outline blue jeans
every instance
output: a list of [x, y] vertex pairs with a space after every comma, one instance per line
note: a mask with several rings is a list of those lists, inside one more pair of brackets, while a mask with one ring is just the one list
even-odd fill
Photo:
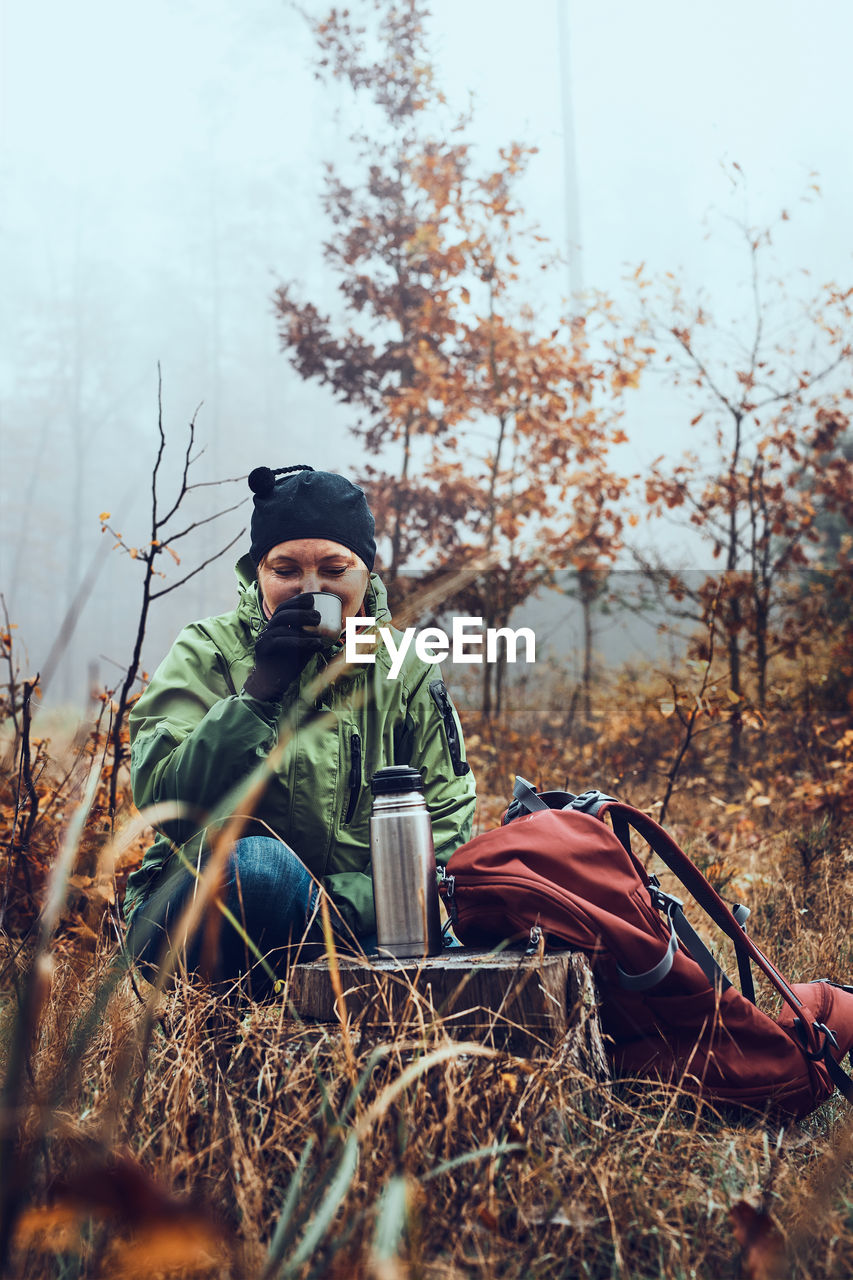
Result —
[[[204, 913], [201, 923], [187, 942], [185, 962], [188, 971], [196, 971], [205, 959], [209, 977], [230, 981], [248, 973], [253, 996], [269, 995], [275, 982], [269, 971], [285, 968], [289, 956], [299, 953], [302, 960], [317, 954], [317, 946], [299, 948], [315, 910], [319, 888], [304, 865], [290, 847], [273, 837], [251, 836], [238, 840], [229, 854], [221, 889], [221, 901], [267, 961], [264, 965], [224, 914], [215, 905]], [[171, 930], [176, 926], [197, 882], [195, 874], [183, 865], [169, 868], [133, 915], [128, 934], [128, 948], [152, 980]]]

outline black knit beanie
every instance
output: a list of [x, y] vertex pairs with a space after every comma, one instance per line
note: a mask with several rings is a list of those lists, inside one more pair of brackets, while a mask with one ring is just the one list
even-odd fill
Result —
[[254, 509], [252, 517], [250, 555], [256, 566], [267, 552], [279, 543], [294, 539], [319, 538], [332, 540], [355, 552], [372, 571], [375, 558], [374, 519], [362, 490], [343, 476], [302, 466], [272, 470], [266, 467], [258, 467], [249, 474], [248, 483], [254, 494]]

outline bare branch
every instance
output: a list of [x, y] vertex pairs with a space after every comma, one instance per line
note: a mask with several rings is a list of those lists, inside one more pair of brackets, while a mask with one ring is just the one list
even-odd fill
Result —
[[[752, 348], [749, 359], [749, 366], [750, 381], [753, 382], [755, 371], [757, 367], [764, 322], [758, 267], [758, 244], [746, 233], [750, 244], [751, 264], [752, 287], [755, 309], [755, 332]], [[745, 402], [742, 397], [741, 406], [743, 407]]]
[[682, 764], [694, 737], [696, 721], [701, 711], [702, 701], [708, 688], [713, 659], [716, 633], [716, 617], [722, 590], [721, 584], [706, 616], [708, 635], [708, 657], [701, 686], [694, 700], [689, 716], [685, 718], [680, 711], [677, 695], [677, 691], [673, 685], [673, 701], [684, 730], [683, 736], [667, 775], [668, 781], [658, 820], [662, 825], [665, 821], [666, 814]]
[[806, 391], [810, 391], [816, 384], [824, 379], [849, 358], [843, 352], [819, 373], [810, 378], [804, 387], [801, 382], [787, 391], [775, 394], [757, 403], [752, 407], [756, 411], [765, 407], [770, 404], [786, 401], [794, 401]]
[[163, 424], [162, 379], [162, 372], [159, 360], [157, 365], [158, 377], [158, 422], [159, 446], [151, 477], [152, 515], [152, 525], [151, 542], [155, 541], [157, 537], [158, 526], [157, 509], [157, 482], [159, 470], [165, 450], [165, 434]]
[[249, 499], [245, 498], [230, 507], [216, 512], [208, 517], [195, 521], [184, 529], [177, 533], [169, 535], [167, 539], [163, 540], [161, 544], [162, 548], [165, 549], [176, 541], [189, 534], [197, 529], [218, 519], [222, 516], [238, 509]]
[[25, 681], [23, 687], [21, 741], [21, 769], [23, 782], [29, 799], [29, 810], [21, 834], [20, 846], [22, 853], [27, 851], [39, 810], [39, 798], [34, 782], [32, 772], [30, 733], [32, 716], [31, 707], [32, 696], [39, 681], [38, 673], [32, 681]]
[[13, 658], [13, 647], [11, 641], [11, 624], [4, 594], [0, 593], [0, 602], [2, 606], [4, 618], [4, 629], [9, 638], [8, 643], [4, 644], [5, 656], [8, 668], [9, 708], [15, 731], [16, 742], [19, 731], [19, 725], [17, 711], [17, 675]]
[[234, 483], [245, 483], [248, 477], [245, 475], [242, 476], [225, 478], [211, 481], [202, 481], [188, 484], [185, 491], [188, 493], [197, 489], [208, 487], [216, 487], [222, 485]]
[[188, 428], [188, 439], [185, 452], [183, 469], [177, 495], [172, 506], [168, 512], [158, 523], [158, 529], [162, 528], [169, 521], [179, 508], [187, 492], [188, 476], [189, 469], [192, 464], [191, 453], [195, 434], [197, 413], [202, 405], [199, 405], [190, 420]]
[[698, 356], [685, 337], [683, 331], [677, 328], [671, 328], [670, 332], [688, 356], [707, 383], [712, 392], [734, 417], [738, 414], [738, 409], [716, 384], [703, 361]]
[[220, 558], [245, 534], [245, 527], [225, 546], [198, 566], [194, 570], [178, 581], [168, 587], [156, 592], [151, 593], [150, 598], [152, 602], [163, 597], [184, 584], [193, 578], [211, 563]]
[[[191, 419], [177, 496], [168, 511], [162, 516], [158, 516], [158, 484], [166, 443], [163, 419], [162, 372], [158, 362], [158, 425], [159, 445], [151, 476], [151, 538], [146, 549], [130, 549], [120, 538], [118, 543], [144, 563], [140, 606], [132, 656], [118, 694], [116, 711], [108, 732], [112, 753], [109, 787], [109, 803], [110, 821], [114, 823], [117, 809], [119, 773], [128, 753], [122, 737], [128, 710], [140, 668], [142, 650], [150, 607], [153, 601], [182, 585], [220, 556], [242, 536], [243, 530], [224, 548], [177, 582], [159, 592], [152, 591], [156, 553], [167, 548], [171, 539], [163, 539], [157, 536], [178, 510], [189, 489], [189, 472], [194, 459], [193, 449], [199, 405]], [[174, 536], [180, 537], [218, 517], [213, 516], [195, 522]]]

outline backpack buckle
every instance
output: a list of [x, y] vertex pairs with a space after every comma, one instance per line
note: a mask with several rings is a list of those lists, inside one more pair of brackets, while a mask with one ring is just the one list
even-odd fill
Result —
[[664, 914], [668, 914], [671, 908], [675, 906], [683, 908], [684, 904], [683, 900], [662, 890], [657, 876], [653, 874], [648, 879], [647, 887], [653, 906]]
[[607, 795], [596, 789], [590, 789], [575, 796], [566, 807], [570, 809], [582, 812], [588, 812], [595, 816], [605, 802], [613, 801], [614, 797]]
[[834, 1032], [823, 1023], [815, 1022], [811, 1024], [814, 1031], [822, 1034], [823, 1040], [817, 1052], [812, 1052], [807, 1048], [808, 1040], [808, 1032], [805, 1022], [798, 1016], [793, 1024], [799, 1035], [802, 1042], [802, 1051], [808, 1060], [817, 1062], [827, 1058], [830, 1048], [839, 1049], [838, 1041]]
[[837, 1037], [833, 1031], [824, 1024], [820, 1023], [814, 1023], [815, 1029], [821, 1031], [824, 1035], [827, 1043], [824, 1046], [824, 1054], [827, 1048], [830, 1044], [835, 1050], [839, 1048]]

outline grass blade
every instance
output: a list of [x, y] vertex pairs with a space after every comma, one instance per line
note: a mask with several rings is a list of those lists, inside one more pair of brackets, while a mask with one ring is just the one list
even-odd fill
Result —
[[278, 1273], [279, 1280], [284, 1280], [295, 1273], [308, 1259], [324, 1238], [350, 1189], [358, 1166], [359, 1146], [355, 1137], [351, 1136], [345, 1144], [341, 1158], [325, 1194], [298, 1247]]
[[372, 1261], [381, 1265], [397, 1258], [408, 1222], [409, 1210], [410, 1188], [408, 1180], [405, 1176], [397, 1175], [390, 1179], [383, 1190], [379, 1203], [377, 1217], [372, 1244]]
[[274, 1233], [269, 1247], [267, 1263], [259, 1280], [265, 1280], [273, 1273], [273, 1269], [280, 1261], [288, 1242], [290, 1224], [302, 1187], [305, 1170], [314, 1147], [314, 1137], [309, 1137], [297, 1167], [293, 1174], [284, 1199]]

